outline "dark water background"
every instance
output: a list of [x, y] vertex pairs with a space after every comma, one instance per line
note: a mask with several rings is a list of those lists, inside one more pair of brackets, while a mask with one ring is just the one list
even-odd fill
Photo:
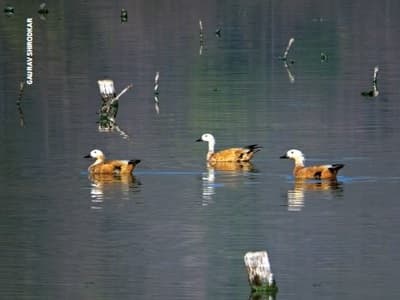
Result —
[[[400, 2], [396, 1], [143, 1], [55, 1], [47, 4], [50, 12], [44, 21], [36, 12], [41, 1], [9, 1], [16, 8], [13, 16], [0, 15], [0, 181], [1, 191], [0, 230], [0, 299], [248, 299], [250, 294], [242, 257], [247, 251], [268, 250], [279, 289], [277, 299], [394, 299], [399, 297], [400, 241], [399, 167], [400, 125]], [[205, 163], [206, 145], [193, 142], [204, 132], [213, 132], [218, 148], [258, 143], [264, 147], [253, 160], [254, 170], [228, 171], [208, 170]], [[315, 182], [297, 183], [291, 175], [292, 163], [278, 159], [288, 148], [300, 148], [306, 155], [308, 163], [345, 163], [336, 186]], [[91, 181], [86, 170], [90, 162], [81, 158], [94, 148], [102, 149], [111, 158], [142, 159], [131, 180]], [[97, 126], [100, 97], [96, 81], [104, 77], [112, 77], [118, 91], [130, 83], [135, 87], [121, 98], [117, 122], [128, 138], [117, 132], [99, 132]], [[25, 78], [25, 52], [26, 20], [33, 16], [34, 44], [34, 84], [26, 87], [21, 102], [22, 116], [17, 107], [19, 82]], [[361, 98], [360, 92], [371, 88], [374, 65], [379, 65], [379, 97]], [[296, 63], [287, 67], [276, 57], [281, 56], [291, 36], [296, 38], [288, 57]], [[160, 74], [159, 115], [155, 110], [153, 96], [153, 77], [158, 70]], [[204, 25], [204, 45], [200, 50], [199, 18]], [[128, 9], [128, 23], [120, 23], [121, 7]], [[321, 61], [320, 52], [328, 54], [328, 61]], [[213, 32], [221, 27], [220, 38]]]

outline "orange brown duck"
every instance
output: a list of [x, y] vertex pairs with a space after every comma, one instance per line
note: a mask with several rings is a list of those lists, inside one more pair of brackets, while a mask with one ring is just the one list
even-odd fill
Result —
[[336, 179], [337, 174], [340, 169], [345, 166], [342, 164], [334, 164], [318, 165], [305, 167], [304, 164], [305, 158], [303, 154], [300, 150], [294, 149], [290, 149], [286, 153], [279, 158], [284, 159], [294, 159], [295, 165], [293, 172], [294, 177], [298, 179]]
[[230, 148], [222, 150], [215, 152], [215, 139], [213, 135], [209, 133], [204, 133], [200, 138], [195, 141], [200, 142], [208, 142], [208, 150], [206, 158], [209, 163], [224, 162], [246, 162], [250, 161], [255, 153], [259, 151], [262, 147], [256, 144], [250, 145], [244, 147], [240, 147]]
[[95, 162], [89, 166], [88, 170], [90, 174], [107, 174], [122, 175], [131, 174], [134, 169], [139, 162], [140, 164], [140, 160], [106, 160], [104, 153], [101, 150], [95, 149], [85, 156], [85, 158], [94, 158]]

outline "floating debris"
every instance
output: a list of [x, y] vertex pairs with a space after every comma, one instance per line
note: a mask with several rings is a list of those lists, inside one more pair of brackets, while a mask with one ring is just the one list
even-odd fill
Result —
[[367, 97], [376, 97], [379, 95], [379, 91], [377, 87], [377, 78], [379, 70], [379, 67], [377, 66], [374, 67], [373, 81], [373, 85], [372, 90], [366, 91], [361, 92], [361, 95]]
[[[284, 61], [287, 61], [287, 57], [290, 49], [295, 40], [292, 36], [289, 41], [284, 53], [283, 56], [282, 56], [278, 58]], [[292, 60], [289, 62], [292, 64], [296, 61]]]
[[123, 9], [122, 7], [120, 16], [121, 20], [121, 23], [124, 23], [128, 21], [128, 13], [126, 9], [124, 7]]
[[25, 83], [22, 81], [21, 81], [20, 84], [20, 89], [18, 98], [16, 102], [18, 113], [19, 115], [20, 127], [24, 127], [25, 126], [24, 115], [22, 108], [22, 104], [21, 106]]
[[6, 5], [4, 9], [4, 14], [5, 12], [6, 16], [10, 16], [14, 15], [15, 11], [14, 7], [10, 5]]

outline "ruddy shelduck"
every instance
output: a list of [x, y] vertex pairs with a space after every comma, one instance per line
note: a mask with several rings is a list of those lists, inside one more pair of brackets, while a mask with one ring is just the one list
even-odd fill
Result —
[[342, 164], [332, 164], [311, 166], [305, 167], [304, 164], [305, 158], [303, 154], [300, 150], [295, 149], [291, 149], [286, 152], [287, 153], [283, 155], [279, 158], [286, 159], [293, 159], [295, 163], [295, 168], [294, 166], [293, 174], [295, 178], [306, 179], [336, 179], [337, 174], [340, 169], [345, 166]]
[[195, 141], [200, 142], [208, 142], [208, 150], [206, 158], [209, 163], [222, 162], [247, 162], [251, 160], [254, 154], [259, 151], [262, 147], [256, 144], [250, 145], [243, 147], [232, 148], [221, 150], [216, 152], [214, 151], [215, 145], [215, 139], [213, 135], [209, 133], [204, 133], [200, 138]]
[[109, 174], [122, 175], [131, 174], [134, 169], [139, 162], [140, 164], [140, 160], [106, 160], [104, 153], [100, 150], [94, 149], [87, 155], [83, 157], [88, 158], [94, 158], [95, 162], [89, 166], [88, 171], [92, 174]]

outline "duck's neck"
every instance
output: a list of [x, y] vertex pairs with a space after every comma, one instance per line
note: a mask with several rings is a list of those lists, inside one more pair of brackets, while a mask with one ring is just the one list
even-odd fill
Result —
[[209, 142], [208, 140], [208, 148], [207, 159], [208, 161], [214, 152], [215, 142], [214, 140], [210, 140]]
[[94, 163], [90, 165], [88, 169], [90, 170], [91, 168], [95, 166], [104, 162], [105, 161], [104, 157], [98, 157]]
[[295, 165], [296, 169], [298, 167], [304, 167], [304, 159], [305, 161], [304, 157], [298, 157], [300, 158], [296, 158], [295, 161]]

